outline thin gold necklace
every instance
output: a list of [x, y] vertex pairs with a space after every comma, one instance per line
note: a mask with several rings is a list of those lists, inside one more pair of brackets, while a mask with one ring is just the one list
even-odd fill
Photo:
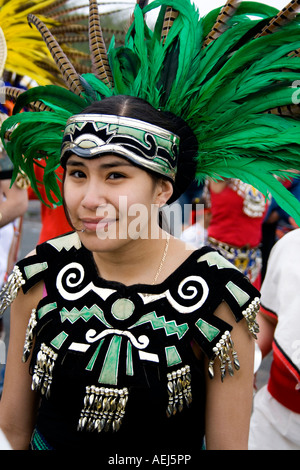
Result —
[[168, 252], [169, 244], [170, 237], [168, 233], [166, 240], [165, 246], [161, 261], [153, 281], [152, 284], [153, 285], [155, 284], [160, 274], [162, 269]]

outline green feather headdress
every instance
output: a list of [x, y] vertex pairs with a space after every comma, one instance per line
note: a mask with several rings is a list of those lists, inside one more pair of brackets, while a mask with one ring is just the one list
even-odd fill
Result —
[[[287, 178], [297, 176], [300, 169], [300, 94], [297, 90], [300, 74], [300, 25], [297, 11], [300, 1], [292, 0], [282, 12], [260, 3], [228, 1], [223, 8], [214, 10], [201, 19], [197, 10], [188, 0], [155, 0], [142, 10], [138, 4], [134, 11], [134, 19], [127, 34], [124, 46], [116, 47], [113, 39], [107, 51], [102, 36], [96, 0], [90, 0], [90, 46], [94, 73], [79, 75], [65, 56], [63, 61], [53, 54], [57, 65], [64, 68], [63, 76], [68, 89], [53, 86], [37, 87], [19, 95], [14, 108], [14, 115], [2, 124], [1, 134], [6, 150], [13, 162], [15, 175], [22, 169], [28, 176], [38, 194], [33, 167], [43, 159], [46, 163], [44, 182], [50, 201], [61, 197], [54, 170], [59, 165], [61, 144], [66, 121], [71, 115], [79, 113], [94, 101], [120, 94], [140, 97], [158, 109], [169, 111], [185, 120], [194, 132], [199, 145], [195, 178], [200, 182], [209, 177], [215, 179], [236, 178], [251, 184], [267, 196], [270, 192], [280, 205], [300, 224], [300, 204], [281, 184], [277, 177]], [[156, 8], [161, 8], [152, 31], [145, 22], [146, 13]], [[44, 34], [44, 25], [31, 14], [28, 20]], [[20, 112], [26, 106], [31, 112]]]

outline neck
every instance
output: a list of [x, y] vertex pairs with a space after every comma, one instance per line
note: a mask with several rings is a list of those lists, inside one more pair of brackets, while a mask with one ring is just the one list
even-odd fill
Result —
[[126, 285], [136, 284], [137, 283], [152, 284], [160, 267], [159, 275], [156, 282], [161, 282], [163, 272], [162, 259], [165, 252], [167, 236], [165, 232], [161, 231], [159, 239], [138, 239], [131, 242], [114, 251], [104, 252], [94, 252], [93, 254], [100, 276], [108, 280], [121, 282]]

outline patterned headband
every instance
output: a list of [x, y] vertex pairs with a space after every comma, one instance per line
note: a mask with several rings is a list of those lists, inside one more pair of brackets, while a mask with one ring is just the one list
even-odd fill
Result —
[[169, 178], [174, 182], [176, 174], [179, 142], [179, 137], [169, 131], [162, 128], [137, 119], [112, 115], [90, 114], [75, 115], [68, 119], [64, 134], [61, 155], [61, 163], [64, 168], [67, 158], [73, 153], [84, 158], [92, 158], [106, 154], [116, 154], [131, 161], [139, 166], [155, 172]]

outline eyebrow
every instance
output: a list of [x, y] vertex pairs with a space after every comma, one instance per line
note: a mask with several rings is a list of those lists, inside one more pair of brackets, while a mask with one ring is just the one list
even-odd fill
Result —
[[[107, 169], [112, 168], [126, 166], [132, 166], [132, 164], [131, 163], [126, 161], [127, 160], [122, 161], [117, 160], [109, 162], [105, 163], [101, 163], [99, 164], [99, 168], [103, 169]], [[67, 166], [76, 166], [76, 167], [80, 166], [84, 167], [85, 165], [85, 163], [74, 159], [75, 160], [70, 159], [73, 157], [71, 157], [67, 160], [66, 165]]]

